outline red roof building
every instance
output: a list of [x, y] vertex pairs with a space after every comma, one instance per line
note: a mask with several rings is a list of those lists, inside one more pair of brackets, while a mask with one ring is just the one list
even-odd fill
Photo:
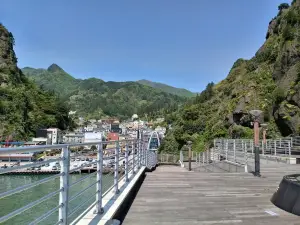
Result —
[[108, 133], [107, 139], [109, 140], [107, 141], [115, 141], [119, 140], [119, 135], [116, 133]]

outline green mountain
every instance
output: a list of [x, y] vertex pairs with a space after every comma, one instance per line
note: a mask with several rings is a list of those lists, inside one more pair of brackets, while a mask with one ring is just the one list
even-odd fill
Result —
[[175, 151], [181, 147], [188, 140], [192, 140], [194, 144], [194, 149], [200, 151], [211, 146], [213, 139], [222, 137], [231, 138], [252, 138], [253, 133], [251, 124], [252, 120], [249, 111], [255, 109], [261, 110], [263, 113], [259, 120], [268, 124], [267, 138], [272, 138], [300, 134], [300, 0], [294, 0], [291, 6], [287, 4], [281, 4], [278, 8], [278, 15], [270, 21], [266, 36], [266, 41], [256, 53], [254, 57], [249, 60], [239, 59], [234, 63], [231, 70], [226, 78], [215, 86], [213, 83], [208, 84], [206, 90], [196, 97], [194, 101], [187, 104], [179, 111], [169, 115], [167, 119], [169, 122], [173, 122], [173, 129], [169, 131], [165, 143], [162, 147], [165, 151]]
[[168, 93], [184, 97], [195, 97], [196, 95], [196, 93], [194, 93], [185, 89], [181, 88], [178, 88], [167, 85], [162, 83], [154, 82], [148, 80], [142, 79], [144, 80], [138, 80], [137, 82], [141, 84], [149, 86], [160, 90]]
[[17, 66], [17, 59], [13, 47], [15, 42], [12, 34], [0, 23], [0, 140], [4, 140], [9, 136], [15, 140], [24, 140], [34, 135], [36, 129], [43, 127], [57, 127], [61, 129], [65, 129], [72, 128], [74, 124], [68, 116], [69, 109], [66, 104], [62, 104], [53, 94], [43, 90], [38, 87], [31, 81], [27, 78]]
[[79, 116], [86, 116], [92, 118], [100, 118], [105, 115], [121, 117], [121, 119], [130, 117], [135, 113], [141, 116], [146, 115], [152, 117], [176, 110], [180, 104], [184, 102], [186, 98], [171, 94], [162, 91], [136, 82], [104, 82], [103, 80], [95, 78], [83, 79], [85, 80], [76, 79], [67, 73], [56, 64], [52, 64], [48, 69], [37, 69], [26, 67], [22, 70], [24, 74], [41, 86], [41, 88], [56, 93], [64, 101], [70, 103], [71, 109], [77, 111]]

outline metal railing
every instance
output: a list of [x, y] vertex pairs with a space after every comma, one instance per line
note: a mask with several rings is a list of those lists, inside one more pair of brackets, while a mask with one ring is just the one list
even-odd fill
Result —
[[180, 156], [177, 154], [160, 153], [157, 155], [158, 163], [161, 164], [178, 164], [178, 165], [180, 164], [179, 159], [180, 161]]
[[[51, 221], [52, 224], [68, 224], [72, 216], [76, 215], [83, 206], [94, 199], [96, 200], [91, 204], [96, 207], [95, 213], [99, 214], [103, 213], [102, 201], [103, 195], [113, 189], [116, 196], [119, 192], [119, 181], [124, 178], [127, 183], [146, 162], [146, 143], [139, 139], [129, 139], [131, 140], [110, 141], [106, 141], [90, 143], [74, 144], [65, 144], [42, 146], [34, 146], [14, 148], [0, 148], [0, 154], [16, 154], [32, 153], [56, 149], [61, 152], [56, 158], [46, 159], [43, 161], [39, 161], [32, 163], [23, 163], [18, 166], [8, 167], [0, 169], [0, 174], [8, 174], [13, 172], [26, 173], [31, 173], [26, 168], [39, 168], [43, 165], [55, 164], [60, 169], [57, 171], [46, 170], [43, 172], [58, 173], [38, 180], [38, 181], [23, 185], [19, 187], [7, 190], [0, 194], [0, 204], [2, 199], [16, 194], [45, 183], [57, 178], [59, 178], [59, 187], [58, 189], [31, 202], [0, 217], [0, 223], [7, 221], [41, 203], [58, 195], [58, 204], [54, 207], [41, 215], [37, 216], [30, 224], [37, 224], [43, 221], [51, 215], [58, 211], [58, 221]], [[75, 163], [82, 156], [75, 153], [71, 158], [70, 153], [75, 148], [81, 146], [95, 146], [96, 150], [88, 152], [95, 158], [75, 167]], [[86, 187], [70, 195], [70, 191], [71, 187], [84, 182], [90, 178], [95, 178]], [[84, 198], [84, 201], [71, 207], [71, 202], [92, 188], [96, 188], [90, 196]], [[70, 174], [82, 172], [82, 170], [95, 171], [71, 183]], [[113, 177], [113, 181], [107, 177]], [[110, 180], [110, 182], [104, 182], [104, 180]], [[109, 148], [104, 149], [105, 145]], [[31, 170], [38, 173], [39, 171]]]
[[[191, 156], [192, 162], [192, 166], [194, 169], [202, 166], [205, 167], [208, 165], [212, 165], [221, 161], [225, 160], [234, 164], [245, 166], [245, 170], [251, 170], [254, 168], [255, 160], [254, 143], [252, 139], [214, 139], [214, 147], [206, 151], [202, 152], [197, 152], [193, 151]], [[290, 160], [293, 154], [300, 154], [300, 137], [285, 137], [287, 138], [260, 140], [259, 145], [259, 152], [261, 156], [260, 163], [269, 163], [273, 162], [280, 163], [278, 162], [290, 163]], [[188, 151], [180, 151], [180, 157], [182, 162], [187, 162], [188, 158]]]
[[[246, 165], [254, 163], [254, 143], [252, 139], [214, 139], [214, 147], [212, 150], [214, 158], [222, 159], [229, 161]], [[261, 163], [266, 163], [275, 161], [278, 162], [290, 162], [291, 157], [296, 153], [300, 153], [297, 149], [300, 145], [300, 141], [297, 143], [292, 138], [288, 137], [289, 138], [273, 139], [261, 140], [259, 143], [259, 152], [261, 156]]]

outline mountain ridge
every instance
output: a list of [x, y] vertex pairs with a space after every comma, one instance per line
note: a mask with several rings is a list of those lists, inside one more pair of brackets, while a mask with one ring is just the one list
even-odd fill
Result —
[[151, 87], [156, 88], [169, 93], [174, 94], [185, 97], [195, 97], [196, 95], [196, 93], [194, 93], [188, 90], [187, 89], [174, 87], [163, 83], [151, 81], [144, 79], [140, 79], [142, 80], [135, 81], [141, 84], [146, 85]]
[[22, 70], [24, 74], [39, 85], [44, 89], [56, 93], [64, 101], [70, 103], [71, 108], [80, 114], [89, 117], [95, 117], [99, 118], [104, 115], [117, 116], [121, 118], [130, 117], [135, 113], [146, 116], [154, 116], [157, 114], [162, 114], [167, 111], [177, 109], [179, 105], [183, 103], [187, 98], [168, 93], [161, 90], [132, 81], [120, 82], [109, 81], [107, 82], [97, 78], [77, 79], [73, 77], [62, 69], [56, 70], [61, 67], [55, 65], [54, 70], [42, 69], [37, 69], [26, 67]]

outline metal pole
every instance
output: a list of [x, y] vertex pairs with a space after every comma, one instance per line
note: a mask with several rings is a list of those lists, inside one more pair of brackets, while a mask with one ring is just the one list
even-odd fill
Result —
[[188, 158], [189, 162], [189, 169], [187, 170], [191, 171], [191, 153], [192, 155], [191, 151], [191, 147], [189, 144], [188, 148], [189, 146], [189, 160]]
[[291, 142], [288, 142], [288, 148], [289, 154], [289, 158], [291, 158]]
[[62, 147], [61, 155], [62, 161], [60, 161], [61, 172], [60, 181], [60, 187], [59, 202], [60, 206], [59, 211], [59, 220], [61, 225], [67, 225], [68, 223], [68, 200], [69, 180], [69, 164], [70, 160], [69, 155], [69, 151], [68, 146], [63, 148]]
[[125, 182], [128, 182], [129, 181], [129, 177], [128, 174], [129, 176], [128, 171], [128, 160], [129, 162], [128, 157], [128, 149], [129, 151], [128, 147], [128, 143], [126, 140], [125, 145]]
[[[222, 143], [220, 144], [219, 143], [218, 150], [218, 161], [220, 161], [220, 157], [221, 153]], [[220, 143], [220, 141], [218, 142]], [[221, 147], [219, 146], [221, 145]]]
[[245, 172], [248, 172], [248, 157], [247, 148], [247, 144], [245, 141], [244, 146], [245, 160]]
[[145, 165], [147, 168], [148, 164], [148, 148], [145, 142], [145, 151], [144, 149], [145, 153]]
[[135, 149], [135, 145], [133, 140], [132, 145], [132, 170], [133, 172], [131, 173], [135, 174], [135, 153], [134, 155]]
[[102, 182], [103, 164], [103, 146], [102, 142], [98, 145], [97, 146], [97, 177], [96, 194], [96, 203], [97, 201], [96, 208], [96, 213], [98, 214], [102, 214], [104, 211], [102, 207]]
[[140, 148], [141, 150], [140, 145], [140, 141], [138, 138], [137, 142], [138, 140], [138, 149], [137, 153], [138, 163], [138, 170], [140, 168], [141, 164], [141, 159]]
[[143, 146], [143, 152], [144, 160], [144, 164], [142, 165], [146, 166], [147, 163], [146, 158], [147, 160], [146, 155], [146, 145], [144, 141]]
[[228, 140], [226, 140], [225, 149], [225, 155], [226, 153], [225, 157], [226, 155], [226, 160], [228, 160]]
[[232, 144], [234, 144], [233, 149], [234, 147], [234, 162], [236, 162], [236, 141], [234, 139], [234, 143]]
[[282, 140], [281, 137], [279, 141], [280, 149], [282, 146], [281, 147], [282, 144]]
[[274, 154], [276, 157], [277, 153], [276, 140], [274, 140]]
[[119, 192], [118, 186], [119, 174], [119, 141], [116, 142], [115, 155], [115, 164], [114, 179], [114, 190], [115, 194], [118, 194]]

